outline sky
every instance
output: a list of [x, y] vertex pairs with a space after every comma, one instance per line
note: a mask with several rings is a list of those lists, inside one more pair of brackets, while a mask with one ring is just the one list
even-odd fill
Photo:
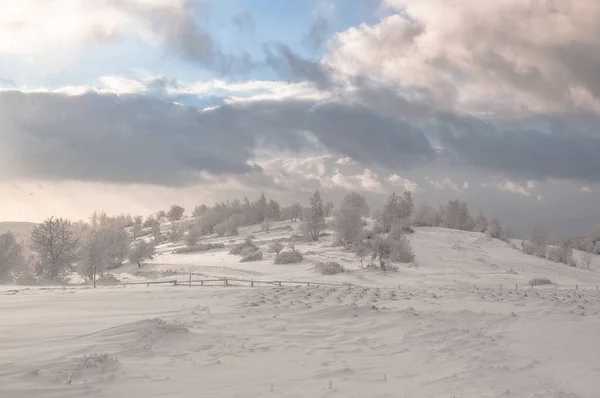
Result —
[[600, 1], [585, 0], [273, 0], [0, 0], [0, 203], [0, 220], [37, 222], [52, 215], [84, 220], [94, 211], [147, 215], [176, 203], [187, 207], [245, 196], [256, 197], [260, 191], [283, 202], [305, 201], [316, 188], [335, 204], [349, 189], [363, 193], [376, 208], [391, 191], [411, 190], [419, 201], [437, 205], [455, 197], [468, 202], [472, 211], [496, 217], [518, 234], [539, 223], [548, 226], [558, 235], [587, 233], [600, 223], [600, 41]]

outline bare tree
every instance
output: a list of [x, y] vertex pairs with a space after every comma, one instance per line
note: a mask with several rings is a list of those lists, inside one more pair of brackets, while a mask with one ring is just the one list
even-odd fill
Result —
[[12, 279], [12, 273], [14, 270], [22, 268], [24, 262], [23, 247], [16, 240], [11, 231], [0, 234], [0, 282], [5, 282]]
[[288, 210], [289, 212], [288, 216], [289, 216], [291, 222], [296, 222], [301, 215], [303, 210], [301, 205], [299, 203], [295, 202], [290, 206]]
[[110, 261], [109, 252], [109, 247], [110, 243], [108, 239], [109, 235], [101, 231], [95, 230], [90, 233], [82, 246], [79, 261], [79, 273], [87, 279], [85, 280], [93, 280], [95, 287], [96, 276], [103, 273], [106, 269]]
[[304, 234], [313, 241], [317, 241], [321, 233], [325, 228], [325, 208], [321, 197], [319, 191], [317, 191], [310, 197], [310, 205], [306, 212], [301, 229]]
[[132, 246], [128, 254], [128, 258], [131, 264], [137, 264], [139, 268], [143, 262], [147, 260], [153, 260], [155, 253], [155, 246], [143, 240], [137, 240]]
[[51, 217], [35, 227], [32, 232], [30, 240], [31, 244], [31, 249], [36, 255], [39, 261], [36, 267], [36, 272], [51, 280], [55, 280], [67, 272], [71, 271], [78, 256], [78, 241], [74, 237], [70, 221], [60, 218], [55, 219]]
[[266, 233], [267, 235], [269, 232], [271, 227], [271, 223], [270, 223], [269, 219], [265, 219], [262, 224], [262, 231]]
[[183, 216], [185, 209], [182, 207], [178, 205], [172, 205], [166, 215], [169, 220], [173, 222], [176, 221], [180, 220]]

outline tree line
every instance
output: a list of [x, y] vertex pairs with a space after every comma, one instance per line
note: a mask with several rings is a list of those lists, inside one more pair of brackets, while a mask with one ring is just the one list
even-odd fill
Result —
[[[50, 217], [34, 227], [27, 242], [19, 242], [11, 232], [0, 234], [0, 282], [32, 276], [54, 282], [76, 271], [87, 280], [94, 280], [108, 270], [120, 267], [127, 262], [138, 266], [154, 257], [156, 247], [159, 243], [184, 241], [191, 251], [203, 236], [236, 236], [240, 227], [260, 224], [263, 232], [269, 233], [274, 222], [286, 220], [299, 223], [299, 238], [316, 241], [328, 230], [335, 232], [335, 242], [346, 250], [352, 251], [361, 262], [387, 269], [394, 262], [414, 262], [414, 256], [406, 235], [413, 232], [413, 227], [439, 227], [485, 233], [491, 238], [507, 240], [506, 232], [497, 218], [488, 219], [481, 213], [473, 217], [464, 201], [452, 200], [436, 209], [426, 203], [416, 206], [411, 192], [391, 193], [381, 207], [372, 213], [364, 196], [356, 192], [349, 192], [336, 207], [323, 199], [317, 190], [310, 198], [306, 208], [297, 202], [285, 207], [262, 194], [254, 201], [247, 199], [219, 202], [211, 206], [202, 204], [195, 207], [189, 217], [184, 217], [185, 209], [177, 204], [146, 217], [126, 215], [110, 216], [103, 212], [92, 214], [88, 221], [72, 222], [66, 219]], [[529, 241], [524, 242], [522, 250], [526, 253], [573, 265], [572, 249], [581, 247], [591, 253], [600, 253], [600, 231], [589, 237], [561, 241], [557, 249], [547, 250], [548, 231], [537, 226], [532, 231]], [[367, 227], [369, 215], [373, 226]], [[589, 267], [588, 258], [581, 262]]]

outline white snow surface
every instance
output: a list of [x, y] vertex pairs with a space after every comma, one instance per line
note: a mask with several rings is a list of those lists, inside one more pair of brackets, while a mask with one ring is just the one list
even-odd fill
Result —
[[[143, 281], [147, 278], [186, 280], [186, 273], [267, 280], [288, 280], [353, 284], [344, 286], [196, 287], [160, 285], [38, 287], [0, 286], [0, 397], [344, 397], [599, 397], [600, 385], [600, 297], [598, 273], [569, 267], [528, 256], [501, 241], [489, 239], [482, 234], [421, 227], [410, 237], [418, 264], [400, 265], [397, 273], [363, 269], [352, 254], [332, 245], [331, 235], [314, 244], [298, 243], [296, 248], [307, 255], [302, 264], [274, 265], [272, 255], [259, 262], [239, 263], [239, 257], [228, 254], [231, 238], [239, 242], [250, 232], [263, 250], [271, 240], [290, 236], [289, 223], [277, 223], [268, 235], [255, 227], [243, 229], [238, 237], [208, 239], [200, 243], [225, 242], [226, 248], [191, 254], [172, 254], [173, 245], [162, 245], [155, 260], [141, 267], [127, 265], [112, 274], [123, 281]], [[315, 261], [338, 261], [349, 270], [343, 274], [323, 277], [314, 270]], [[547, 277], [559, 285], [533, 288], [525, 286], [531, 278]]]

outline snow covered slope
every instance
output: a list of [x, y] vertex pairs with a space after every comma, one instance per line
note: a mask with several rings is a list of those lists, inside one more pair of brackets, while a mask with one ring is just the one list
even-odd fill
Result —
[[[325, 280], [333, 282], [349, 282], [370, 286], [395, 286], [399, 284], [442, 285], [477, 285], [483, 287], [497, 287], [501, 284], [505, 285], [526, 284], [532, 279], [546, 277], [559, 284], [573, 286], [577, 285], [594, 287], [600, 283], [600, 273], [569, 267], [525, 254], [503, 241], [488, 238], [485, 234], [438, 228], [416, 228], [416, 232], [409, 236], [416, 258], [416, 265], [400, 265], [398, 272], [385, 274], [369, 269], [362, 269], [359, 261], [352, 253], [334, 245], [334, 235], [324, 237], [318, 242], [301, 242], [296, 245], [297, 249], [306, 255], [303, 264], [287, 265], [273, 265], [273, 255], [266, 254], [264, 261], [240, 263], [240, 257], [228, 254], [232, 244], [241, 242], [248, 236], [253, 236], [256, 244], [266, 253], [269, 243], [275, 240], [288, 238], [297, 231], [298, 223], [282, 223], [276, 225], [268, 235], [255, 226], [242, 229], [238, 237], [206, 239], [201, 243], [224, 243], [226, 248], [187, 254], [172, 254], [173, 249], [180, 247], [172, 244], [159, 246], [159, 254], [154, 261], [144, 266], [144, 271], [171, 271], [201, 273], [214, 276], [257, 278], [277, 280]], [[328, 276], [319, 275], [314, 268], [314, 264], [321, 261], [337, 261], [351, 272], [342, 275]]]
[[[354, 286], [267, 287], [241, 288], [168, 286], [86, 287], [44, 288], [0, 287], [0, 397], [206, 397], [471, 397], [597, 397], [600, 386], [598, 359], [600, 355], [600, 293], [594, 287], [600, 283], [599, 273], [569, 267], [526, 255], [504, 242], [490, 239], [482, 234], [434, 228], [418, 228], [410, 238], [417, 260], [415, 265], [400, 265], [398, 273], [364, 269], [352, 254], [334, 246], [330, 235], [315, 243], [298, 243], [295, 247], [306, 255], [302, 264], [274, 265], [272, 253], [260, 262], [239, 263], [239, 257], [228, 254], [231, 245], [251, 236], [264, 251], [272, 240], [289, 238], [297, 227], [295, 223], [277, 223], [268, 235], [255, 227], [242, 229], [239, 237], [206, 239], [202, 243], [225, 243], [225, 248], [190, 254], [173, 254], [173, 250], [182, 245], [162, 244], [154, 261], [140, 268], [128, 264], [114, 273], [123, 280], [165, 277], [174, 272], [273, 280], [300, 280], [330, 282], [352, 282]], [[320, 261], [339, 261], [349, 272], [327, 277], [316, 272], [313, 264]], [[547, 277], [560, 284], [561, 289], [524, 287], [531, 278]]]

